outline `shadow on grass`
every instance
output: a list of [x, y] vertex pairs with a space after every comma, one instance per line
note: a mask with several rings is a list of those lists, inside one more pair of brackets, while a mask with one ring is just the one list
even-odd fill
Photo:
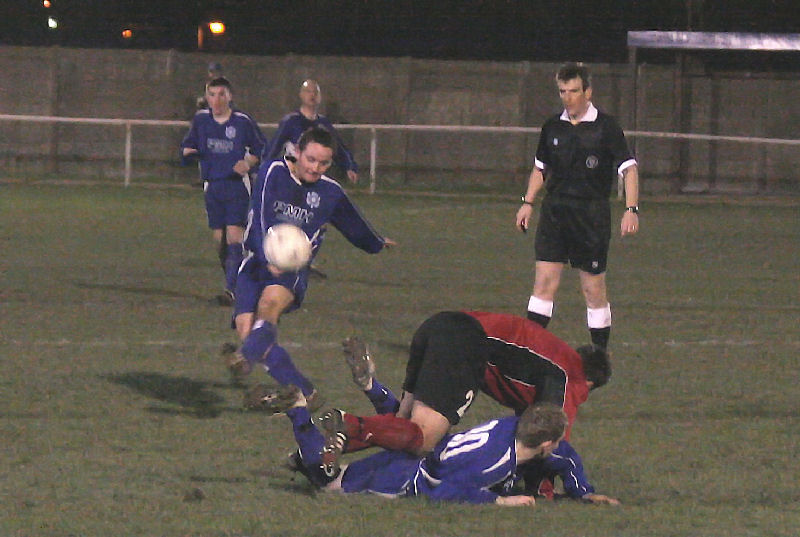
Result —
[[241, 412], [241, 408], [228, 406], [225, 399], [210, 389], [228, 387], [220, 384], [194, 380], [184, 377], [177, 377], [147, 372], [130, 372], [118, 375], [108, 375], [103, 378], [114, 383], [122, 385], [146, 396], [165, 402], [178, 405], [178, 408], [155, 406], [147, 407], [148, 412], [177, 415], [192, 415], [196, 417], [205, 419], [219, 417], [223, 411], [230, 411]]
[[315, 486], [300, 472], [294, 472], [281, 465], [277, 465], [267, 469], [251, 472], [255, 479], [259, 481], [265, 487], [273, 490], [299, 494], [311, 497], [316, 497], [321, 491]]

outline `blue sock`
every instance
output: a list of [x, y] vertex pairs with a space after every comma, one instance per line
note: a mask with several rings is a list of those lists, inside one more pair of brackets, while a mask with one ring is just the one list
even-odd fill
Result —
[[272, 347], [267, 354], [264, 362], [268, 369], [268, 371], [273, 378], [283, 385], [293, 384], [299, 387], [305, 396], [309, 395], [313, 392], [314, 388], [313, 384], [297, 369], [287, 351], [282, 347], [276, 343]]
[[380, 383], [377, 379], [373, 377], [372, 382], [372, 387], [364, 392], [378, 414], [395, 414], [399, 408], [399, 401], [391, 391]]
[[304, 466], [309, 467], [319, 467], [322, 463], [321, 453], [324, 446], [324, 437], [314, 425], [310, 413], [306, 407], [295, 407], [285, 412], [292, 422], [294, 437], [299, 448]]
[[243, 259], [243, 247], [241, 243], [233, 243], [227, 245], [226, 255], [224, 265], [226, 288], [229, 292], [234, 292], [239, 268]]
[[298, 371], [286, 350], [277, 344], [277, 327], [271, 323], [264, 321], [257, 321], [250, 333], [242, 344], [241, 353], [250, 364], [258, 363], [266, 366], [271, 376], [282, 385], [294, 384], [300, 388], [304, 395], [310, 395], [314, 389], [312, 383]]
[[269, 350], [275, 344], [277, 337], [277, 331], [275, 325], [265, 321], [256, 321], [251, 331], [244, 341], [241, 347], [241, 352], [244, 357], [250, 364], [259, 363], [264, 364]]

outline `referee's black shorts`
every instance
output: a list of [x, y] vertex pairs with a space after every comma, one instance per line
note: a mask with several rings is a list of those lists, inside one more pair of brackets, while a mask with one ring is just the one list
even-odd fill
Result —
[[422, 323], [413, 336], [403, 389], [414, 394], [415, 398], [429, 406], [447, 418], [452, 425], [457, 424], [473, 400], [479, 389], [488, 354], [487, 336], [477, 320], [463, 312], [448, 311], [435, 314]]
[[573, 267], [592, 274], [600, 274], [606, 271], [611, 232], [610, 215], [610, 204], [608, 199], [585, 199], [547, 194], [543, 199], [535, 239], [535, 256], [537, 261], [568, 263]]

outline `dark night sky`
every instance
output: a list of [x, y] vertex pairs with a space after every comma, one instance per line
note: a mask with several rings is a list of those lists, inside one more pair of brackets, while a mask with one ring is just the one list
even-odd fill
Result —
[[[573, 60], [621, 62], [627, 59], [626, 30], [685, 30], [799, 33], [800, 27], [797, 0], [590, 0], [273, 0], [53, 0], [51, 9], [42, 8], [41, 0], [0, 0], [4, 14], [0, 23], [0, 43], [22, 45], [54, 45], [81, 47], [172, 48], [185, 51], [197, 50], [197, 25], [215, 15], [226, 22], [228, 30], [224, 36], [205, 40], [204, 51], [243, 54], [281, 55], [291, 52], [299, 54], [373, 56], [409, 56], [419, 58], [550, 61]], [[46, 18], [51, 13], [61, 21], [58, 31], [46, 29]], [[126, 41], [119, 36], [125, 26], [134, 29], [134, 39]]]

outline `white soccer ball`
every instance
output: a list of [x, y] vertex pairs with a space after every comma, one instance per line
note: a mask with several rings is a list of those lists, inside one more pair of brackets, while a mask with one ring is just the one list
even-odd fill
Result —
[[300, 270], [309, 263], [312, 252], [312, 245], [304, 231], [295, 225], [283, 223], [275, 225], [269, 228], [264, 239], [263, 248], [267, 261], [280, 271], [291, 272]]

